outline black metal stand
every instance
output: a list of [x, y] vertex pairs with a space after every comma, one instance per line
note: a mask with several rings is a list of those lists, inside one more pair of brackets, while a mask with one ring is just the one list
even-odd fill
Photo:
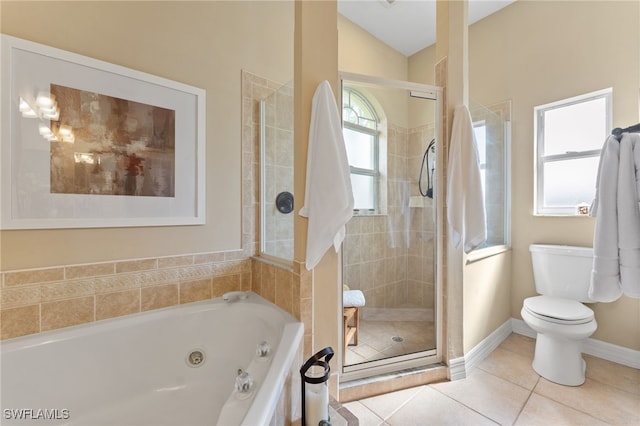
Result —
[[[306, 423], [305, 383], [315, 384], [319, 384], [327, 382], [330, 376], [330, 369], [329, 362], [335, 353], [331, 347], [326, 347], [309, 358], [303, 365], [300, 370], [301, 379], [302, 415], [302, 419], [301, 426], [307, 426]], [[305, 373], [313, 366], [318, 366], [324, 368], [324, 375], [317, 377], [308, 377]], [[331, 426], [330, 419], [326, 419], [328, 420], [319, 422], [321, 426]], [[309, 425], [312, 426], [318, 426], [316, 425]]]

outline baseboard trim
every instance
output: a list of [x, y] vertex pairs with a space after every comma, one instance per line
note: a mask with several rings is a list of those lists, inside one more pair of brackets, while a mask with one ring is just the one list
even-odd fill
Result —
[[451, 359], [448, 364], [449, 370], [449, 380], [452, 381], [463, 379], [467, 377], [467, 373], [465, 365], [465, 357], [458, 357], [460, 358]]
[[466, 374], [468, 375], [507, 338], [513, 332], [511, 321], [508, 320], [495, 330], [482, 341], [468, 352], [464, 357]]
[[[512, 333], [523, 335], [535, 339], [538, 334], [526, 324], [523, 320], [511, 318], [504, 323], [462, 357], [454, 359], [449, 362], [449, 378], [451, 381], [465, 378]], [[638, 351], [590, 338], [586, 340], [583, 349], [583, 353], [633, 368], [640, 369], [640, 351]]]
[[[583, 348], [583, 353], [637, 369], [640, 369], [640, 351], [635, 350], [590, 338], [585, 341]], [[534, 338], [536, 337], [536, 332], [533, 330], [522, 320], [511, 318], [512, 332]]]

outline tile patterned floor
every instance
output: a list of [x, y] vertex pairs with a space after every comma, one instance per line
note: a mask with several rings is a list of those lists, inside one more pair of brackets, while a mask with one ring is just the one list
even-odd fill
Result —
[[[417, 352], [435, 348], [435, 329], [433, 321], [371, 321], [360, 319], [358, 346], [348, 346], [346, 354], [346, 364], [349, 365]], [[401, 337], [403, 341], [394, 341], [393, 337]]]
[[513, 333], [465, 379], [452, 382], [440, 383], [412, 388], [343, 404], [347, 409], [358, 418], [360, 426], [462, 425], [640, 425], [640, 370], [635, 369], [585, 355], [587, 363], [587, 379], [584, 385], [576, 387], [559, 386], [538, 376], [531, 367], [535, 340]]

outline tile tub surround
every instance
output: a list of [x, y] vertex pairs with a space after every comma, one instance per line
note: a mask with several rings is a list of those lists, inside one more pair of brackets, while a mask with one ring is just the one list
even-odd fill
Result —
[[0, 303], [0, 339], [2, 340], [119, 316], [222, 296], [225, 292], [237, 290], [251, 290], [290, 313], [305, 324], [304, 355], [311, 354], [312, 332], [312, 285], [311, 274], [299, 261], [290, 269], [244, 257], [241, 250], [99, 263], [1, 272]]
[[80, 265], [72, 265], [28, 270], [6, 271], [1, 272], [0, 303], [0, 339], [6, 339], [90, 322], [205, 299], [219, 297], [227, 291], [238, 290], [251, 290], [251, 260], [242, 258], [242, 250], [143, 259], [127, 260]]
[[312, 271], [306, 270], [303, 262], [294, 261], [291, 268], [269, 262], [259, 257], [252, 258], [252, 282], [251, 286], [253, 291], [290, 313], [304, 323], [304, 332], [303, 339], [304, 347], [303, 354], [305, 359], [313, 354], [313, 305], [312, 301], [313, 289]]

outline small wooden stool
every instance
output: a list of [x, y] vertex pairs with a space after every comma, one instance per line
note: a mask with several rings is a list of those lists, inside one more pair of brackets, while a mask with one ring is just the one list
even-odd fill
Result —
[[[359, 307], [343, 307], [344, 333], [344, 350], [346, 354], [347, 346], [353, 337], [353, 345], [357, 346], [358, 342], [359, 314]], [[353, 320], [352, 324], [349, 323]]]

